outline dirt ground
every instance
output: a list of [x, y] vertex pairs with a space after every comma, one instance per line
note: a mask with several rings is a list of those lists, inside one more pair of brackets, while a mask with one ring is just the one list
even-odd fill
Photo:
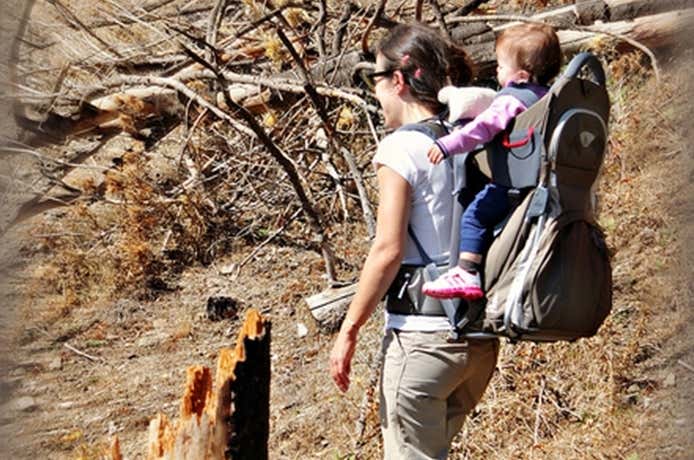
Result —
[[[302, 297], [317, 292], [324, 283], [319, 255], [293, 247], [266, 245], [236, 277], [228, 268], [242, 260], [254, 249], [247, 247], [221, 257], [208, 266], [190, 266], [170, 287], [149, 301], [125, 298], [92, 304], [59, 315], [28, 292], [39, 261], [25, 257], [32, 247], [31, 230], [44, 219], [60, 219], [55, 213], [17, 226], [1, 236], [0, 291], [3, 299], [0, 314], [0, 457], [16, 459], [48, 458], [53, 459], [98, 458], [98, 450], [116, 434], [127, 459], [144, 459], [148, 423], [157, 412], [176, 418], [187, 365], [202, 364], [214, 368], [219, 348], [233, 344], [246, 308], [256, 307], [273, 322], [270, 459], [341, 458], [354, 450], [357, 420], [364, 411], [364, 396], [379, 341], [380, 316], [376, 315], [364, 331], [355, 359], [353, 388], [344, 396], [336, 390], [327, 373], [327, 361], [333, 335], [318, 328], [305, 307]], [[694, 256], [694, 150], [688, 148], [671, 155], [664, 154], [638, 174], [638, 193], [654, 195], [651, 205], [668, 209], [674, 220], [656, 231], [674, 235], [678, 253], [677, 263], [659, 268], [663, 289], [677, 294], [673, 303], [654, 301], [653, 309], [661, 313], [652, 318], [649, 355], [634, 365], [642, 382], [660, 382], [624, 415], [638, 427], [635, 444], [627, 447], [629, 460], [694, 458], [694, 327], [692, 271]], [[213, 295], [224, 295], [240, 300], [237, 317], [215, 323], [205, 318], [206, 299]], [[360, 227], [343, 232], [354, 237], [340, 242], [342, 251], [363, 254], [368, 244]], [[377, 458], [378, 434], [372, 419], [367, 425], [365, 458]], [[3, 188], [3, 221], [24, 198]], [[1, 162], [2, 175], [14, 174], [22, 166], [15, 162]], [[594, 451], [583, 458], [611, 458]], [[694, 130], [684, 127], [685, 136], [694, 141]], [[15, 130], [11, 122], [3, 122], [3, 132]], [[19, 2], [5, 2], [4, 6], [17, 10]]]

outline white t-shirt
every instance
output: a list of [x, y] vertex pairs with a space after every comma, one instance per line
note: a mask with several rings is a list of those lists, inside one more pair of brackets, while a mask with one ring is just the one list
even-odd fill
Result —
[[[416, 131], [395, 131], [381, 140], [373, 160], [373, 164], [386, 166], [401, 176], [410, 184], [411, 194], [410, 225], [427, 254], [437, 263], [448, 263], [453, 200], [452, 196], [453, 184], [452, 172], [445, 162], [434, 165], [429, 162], [426, 153], [433, 142], [431, 138], [424, 134]], [[446, 317], [405, 315], [399, 315], [386, 312], [386, 329], [394, 328], [402, 330], [421, 331], [449, 330], [450, 325]], [[424, 263], [417, 248], [409, 235], [406, 239], [403, 263], [419, 265]]]

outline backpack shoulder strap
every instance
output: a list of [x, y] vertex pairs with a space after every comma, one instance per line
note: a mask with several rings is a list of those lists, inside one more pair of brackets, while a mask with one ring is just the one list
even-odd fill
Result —
[[435, 117], [415, 123], [406, 124], [398, 128], [396, 131], [412, 131], [419, 132], [426, 135], [433, 140], [435, 140], [449, 133], [452, 126], [442, 119]]
[[511, 84], [497, 93], [497, 97], [504, 95], [510, 95], [522, 102], [527, 109], [540, 99], [536, 93], [524, 84]]
[[[412, 131], [419, 132], [426, 135], [433, 140], [435, 140], [449, 133], [451, 127], [444, 120], [438, 117], [432, 118], [415, 123], [406, 124], [397, 129], [397, 131]], [[412, 227], [408, 222], [408, 234], [412, 239], [423, 261], [427, 265], [433, 263], [433, 259], [427, 254], [417, 237]]]

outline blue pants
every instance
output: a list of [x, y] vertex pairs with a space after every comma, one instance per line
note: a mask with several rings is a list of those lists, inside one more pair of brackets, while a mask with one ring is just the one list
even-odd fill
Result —
[[508, 188], [494, 183], [490, 183], [476, 195], [474, 199], [465, 210], [461, 219], [459, 248], [460, 252], [470, 252], [483, 255], [491, 244], [492, 240], [494, 227], [506, 217], [510, 210], [510, 206], [508, 194]]

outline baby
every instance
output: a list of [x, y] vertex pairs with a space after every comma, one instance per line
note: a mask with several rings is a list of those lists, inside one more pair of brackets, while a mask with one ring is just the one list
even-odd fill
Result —
[[[528, 108], [523, 102], [513, 95], [514, 91], [530, 90], [538, 100], [548, 92], [547, 83], [558, 74], [561, 61], [561, 52], [557, 35], [551, 26], [537, 24], [521, 24], [504, 29], [496, 40], [497, 78], [503, 89], [487, 108], [460, 129], [437, 140], [427, 153], [430, 162], [437, 164], [447, 156], [470, 151], [480, 144], [499, 142], [498, 134], [504, 131], [514, 118]], [[479, 275], [483, 256], [491, 243], [493, 228], [502, 221], [510, 211], [508, 187], [492, 182], [477, 194], [463, 214], [460, 227], [459, 263], [437, 279], [423, 285], [424, 294], [437, 298], [450, 298], [459, 297], [469, 300], [479, 299], [484, 296]]]

